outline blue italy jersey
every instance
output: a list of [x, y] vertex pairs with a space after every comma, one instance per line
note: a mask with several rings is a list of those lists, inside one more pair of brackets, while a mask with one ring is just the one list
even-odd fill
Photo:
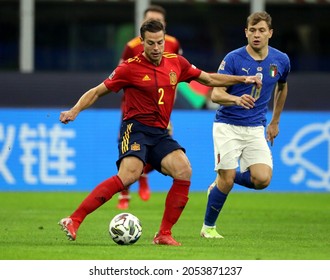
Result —
[[220, 105], [216, 112], [215, 122], [219, 122], [224, 123], [242, 126], [266, 126], [266, 115], [268, 108], [268, 104], [271, 98], [277, 83], [285, 83], [289, 72], [290, 72], [290, 60], [286, 54], [272, 47], [268, 47], [268, 55], [263, 61], [255, 61], [248, 53], [245, 46], [244, 46], [227, 54], [219, 66], [218, 73], [234, 75], [244, 75], [248, 76], [255, 75], [259, 76], [262, 80], [262, 86], [259, 90], [253, 85], [238, 84], [227, 88], [227, 93], [237, 96], [241, 96], [244, 94], [251, 94], [256, 100], [254, 108], [248, 110], [243, 108], [240, 106], [224, 106]]

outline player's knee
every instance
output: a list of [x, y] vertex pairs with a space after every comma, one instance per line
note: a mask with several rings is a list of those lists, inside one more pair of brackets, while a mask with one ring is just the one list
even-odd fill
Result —
[[228, 194], [232, 189], [234, 185], [234, 175], [230, 174], [229, 173], [226, 177], [223, 173], [222, 176], [218, 176], [216, 180], [216, 182], [218, 189], [224, 193]]
[[180, 168], [176, 168], [174, 173], [173, 176], [175, 178], [183, 180], [190, 180], [192, 175], [192, 169], [190, 165], [188, 164], [182, 164], [184, 165], [180, 165]]
[[137, 181], [139, 177], [131, 176], [123, 176], [122, 179], [123, 184], [125, 189], [128, 189], [131, 185]]
[[228, 177], [226, 177], [220, 184], [221, 187], [222, 185], [224, 189], [228, 191], [229, 191], [233, 188], [234, 182], [234, 178]]
[[137, 170], [138, 171], [131, 172], [127, 170], [119, 170], [118, 175], [122, 181], [123, 185], [124, 185], [125, 189], [128, 189], [130, 185], [131, 185], [137, 181], [141, 175], [141, 172]]
[[261, 176], [257, 178], [252, 178], [252, 181], [255, 187], [255, 189], [260, 190], [267, 188], [269, 185], [271, 180], [271, 176], [263, 175], [265, 176]]
[[192, 169], [190, 165], [188, 164], [187, 164], [178, 172], [180, 173], [180, 177], [186, 179], [184, 180], [189, 180], [191, 178], [192, 174]]

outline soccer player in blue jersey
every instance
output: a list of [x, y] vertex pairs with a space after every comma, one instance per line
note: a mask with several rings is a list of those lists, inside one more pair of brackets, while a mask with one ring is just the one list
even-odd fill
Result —
[[[250, 15], [247, 19], [247, 24], [245, 30], [245, 35], [247, 39], [247, 45], [230, 52], [225, 57], [219, 66], [218, 73], [236, 75], [257, 75], [262, 81], [262, 87], [258, 89], [253, 85], [238, 84], [228, 87], [218, 87], [213, 89], [211, 97], [213, 102], [220, 104], [216, 112], [213, 128], [213, 133], [215, 168], [217, 175], [215, 182], [210, 186], [204, 221], [200, 234], [203, 238], [224, 238], [216, 231], [216, 222], [228, 195], [235, 183], [251, 189], [261, 190], [269, 186], [272, 176], [272, 155], [267, 140], [272, 145], [279, 132], [279, 123], [288, 92], [287, 77], [290, 71], [290, 60], [286, 54], [268, 45], [273, 33], [271, 16], [266, 12], [257, 12]], [[274, 99], [272, 117], [267, 127], [266, 125], [266, 113], [273, 93]]]

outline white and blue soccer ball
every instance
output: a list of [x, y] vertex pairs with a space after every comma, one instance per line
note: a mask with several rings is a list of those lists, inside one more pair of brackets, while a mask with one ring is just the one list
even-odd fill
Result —
[[140, 221], [137, 217], [130, 213], [120, 213], [113, 218], [110, 222], [109, 227], [109, 233], [114, 242], [120, 245], [128, 245], [133, 244], [137, 242], [141, 236], [142, 232], [142, 226]]

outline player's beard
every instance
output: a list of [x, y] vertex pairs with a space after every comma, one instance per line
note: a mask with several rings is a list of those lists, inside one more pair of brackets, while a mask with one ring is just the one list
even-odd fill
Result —
[[162, 54], [161, 52], [149, 52], [151, 53], [146, 53], [146, 55], [149, 61], [153, 63], [154, 64], [159, 65], [161, 60]]

